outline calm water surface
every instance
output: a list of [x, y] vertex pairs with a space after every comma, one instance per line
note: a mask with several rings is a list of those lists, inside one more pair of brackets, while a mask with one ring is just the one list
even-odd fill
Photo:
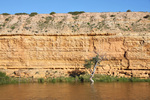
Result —
[[54, 84], [50, 83], [46, 84], [40, 84], [36, 83], [32, 84], [31, 83], [29, 84], [22, 84], [4, 85], [0, 85], [0, 100], [150, 100], [150, 83], [95, 83], [94, 85], [90, 85], [90, 83], [58, 83]]

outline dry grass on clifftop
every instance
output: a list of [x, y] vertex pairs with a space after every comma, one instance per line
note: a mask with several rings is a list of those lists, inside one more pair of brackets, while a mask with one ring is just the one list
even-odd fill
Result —
[[54, 15], [46, 14], [38, 14], [34, 16], [24, 15], [0, 15], [0, 34], [41, 34], [60, 35], [66, 35], [83, 34], [87, 34], [112, 33], [120, 33], [125, 32], [129, 33], [134, 32], [150, 32], [150, 13], [146, 12], [119, 12], [113, 13], [109, 12], [111, 13], [83, 13], [78, 15], [66, 14], [52, 14]]

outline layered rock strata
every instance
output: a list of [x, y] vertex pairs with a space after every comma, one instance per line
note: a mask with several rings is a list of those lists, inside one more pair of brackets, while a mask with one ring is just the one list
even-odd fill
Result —
[[56, 71], [60, 72], [67, 75], [69, 71], [73, 71], [77, 69], [84, 71], [84, 60], [95, 56], [94, 50], [98, 52], [100, 55], [103, 54], [107, 56], [108, 60], [102, 61], [97, 69], [97, 73], [112, 75], [124, 76], [145, 77], [149, 78], [150, 72], [150, 45], [150, 37], [144, 36], [117, 36], [112, 36], [0, 36], [0, 68], [6, 71], [9, 75], [13, 75], [15, 70], [19, 70], [24, 72], [22, 73], [28, 73], [27, 76], [31, 76], [32, 71], [35, 70], [36, 72], [32, 74], [40, 73], [41, 70], [46, 72], [41, 72], [42, 73], [46, 73], [47, 70], [48, 74], [51, 69], [56, 73]]

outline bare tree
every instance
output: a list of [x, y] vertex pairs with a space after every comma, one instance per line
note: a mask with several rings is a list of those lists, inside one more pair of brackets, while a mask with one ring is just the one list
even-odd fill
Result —
[[97, 52], [96, 55], [97, 53], [96, 57], [93, 57], [93, 58], [89, 60], [85, 60], [85, 62], [84, 67], [88, 69], [90, 69], [90, 75], [91, 73], [90, 79], [91, 83], [94, 83], [94, 80], [92, 79], [94, 76], [96, 70], [97, 64], [101, 62], [101, 61], [106, 59], [106, 56], [104, 55], [99, 55]]

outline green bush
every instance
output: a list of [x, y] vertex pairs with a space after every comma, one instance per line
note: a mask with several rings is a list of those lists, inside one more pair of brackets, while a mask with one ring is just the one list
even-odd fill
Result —
[[56, 78], [54, 78], [50, 81], [53, 83], [56, 83]]
[[26, 13], [15, 13], [15, 15], [29, 15]]
[[90, 75], [80, 75], [79, 78], [80, 81], [83, 82], [89, 82], [90, 80], [89, 81]]
[[38, 81], [38, 83], [44, 83], [44, 78], [39, 78]]
[[8, 13], [2, 13], [2, 15], [11, 15]]
[[50, 15], [57, 14], [55, 12], [51, 12]]
[[126, 12], [133, 12], [131, 10], [127, 10]]
[[37, 12], [31, 12], [33, 13], [29, 14], [30, 17], [34, 16], [38, 14]]
[[6, 73], [0, 72], [0, 84], [5, 84], [9, 83], [9, 78], [10, 77], [6, 76]]
[[2, 72], [0, 72], [0, 77], [6, 77], [6, 73]]
[[76, 11], [74, 12], [68, 12], [69, 14], [76, 15], [81, 14], [86, 12], [82, 11]]

